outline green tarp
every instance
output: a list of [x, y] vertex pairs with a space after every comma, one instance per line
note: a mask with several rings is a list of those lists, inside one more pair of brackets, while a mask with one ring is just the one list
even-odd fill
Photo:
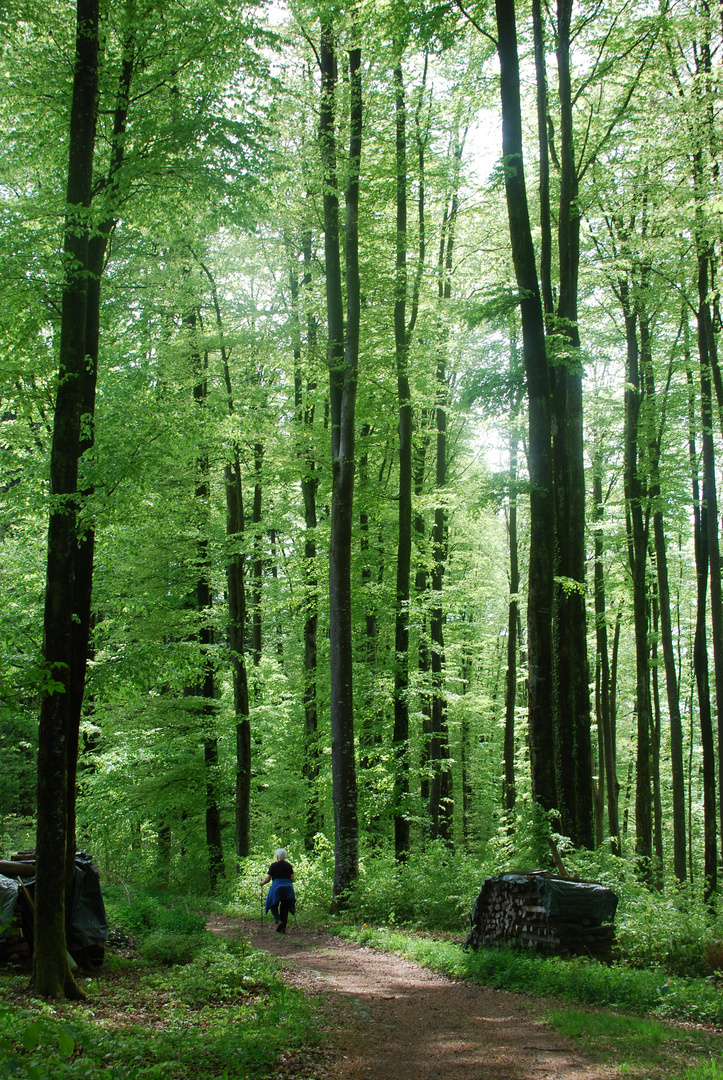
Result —
[[549, 877], [544, 879], [543, 902], [547, 916], [551, 918], [560, 917], [574, 920], [588, 919], [603, 923], [614, 922], [618, 900], [616, 894], [608, 888], [598, 884], [585, 882], [576, 882], [557, 878]]

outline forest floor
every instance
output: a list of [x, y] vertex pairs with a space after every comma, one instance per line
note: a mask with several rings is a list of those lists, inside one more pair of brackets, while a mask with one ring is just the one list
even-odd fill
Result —
[[[450, 979], [397, 954], [354, 943], [319, 926], [290, 924], [288, 936], [277, 935], [270, 920], [264, 923], [216, 914], [207, 923], [219, 945], [207, 944], [188, 966], [138, 954], [132, 941], [107, 949], [106, 963], [87, 984], [88, 999], [85, 1003], [43, 1002], [28, 996], [29, 964], [0, 967], [0, 1076], [75, 1077], [162, 1077], [166, 1080], [199, 1080], [222, 1077], [262, 1076], [275, 1080], [559, 1080], [723, 1080], [723, 1031], [700, 1023], [670, 1023], [613, 1009], [602, 1009], [488, 988], [466, 981]], [[264, 964], [255, 972], [254, 955], [243, 948], [229, 952], [220, 947], [223, 938], [248, 943], [274, 957], [291, 993], [284, 995]], [[237, 978], [249, 963], [250, 984], [240, 996]], [[256, 974], [260, 976], [258, 998], [254, 990]]]
[[[428, 1080], [569, 1080], [608, 1080], [621, 1074], [616, 1065], [587, 1055], [571, 1040], [558, 1035], [541, 1017], [552, 1008], [550, 1001], [454, 981], [399, 956], [364, 947], [312, 928], [290, 926], [286, 937], [275, 933], [273, 924], [213, 916], [208, 928], [218, 934], [246, 938], [253, 946], [271, 953], [282, 961], [284, 980], [316, 999], [325, 1042], [302, 1061], [291, 1056], [281, 1063], [280, 1078], [305, 1077], [323, 1080], [399, 1080], [404, 1076]], [[642, 1078], [652, 1073], [627, 1066], [625, 1076]]]

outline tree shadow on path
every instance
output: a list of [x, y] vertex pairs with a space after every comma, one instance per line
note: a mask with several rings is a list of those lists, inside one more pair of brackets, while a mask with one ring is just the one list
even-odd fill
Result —
[[324, 1049], [334, 1051], [323, 1070], [325, 1076], [340, 1080], [531, 1080], [608, 1080], [618, 1071], [587, 1060], [572, 1044], [536, 1018], [542, 1007], [537, 999], [453, 980], [393, 954], [373, 950], [321, 932], [293, 927], [285, 938], [273, 932], [273, 925], [215, 916], [208, 925], [213, 932], [247, 938], [254, 947], [268, 951], [282, 960], [285, 981], [323, 999], [329, 1042]]

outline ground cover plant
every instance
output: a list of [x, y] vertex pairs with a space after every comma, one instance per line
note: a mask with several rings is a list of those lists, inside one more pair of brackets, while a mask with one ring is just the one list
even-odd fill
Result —
[[340, 932], [366, 944], [392, 950], [455, 978], [464, 978], [488, 986], [517, 992], [556, 997], [591, 1005], [608, 1006], [634, 1012], [685, 1021], [700, 1022], [723, 1028], [723, 994], [716, 981], [670, 975], [659, 969], [638, 969], [622, 963], [609, 966], [586, 958], [569, 958], [549, 957], [511, 947], [466, 951], [459, 941], [439, 940], [401, 930], [357, 925], [343, 927]]
[[205, 930], [205, 916], [178, 896], [165, 903], [152, 894], [137, 894], [125, 904], [109, 902], [112, 937], [114, 941], [97, 976], [85, 980], [88, 998], [84, 1004], [48, 1003], [27, 995], [28, 973], [0, 969], [0, 1077], [45, 1080], [101, 1077], [176, 1080], [268, 1076], [282, 1052], [291, 1053], [314, 1040], [313, 1012], [300, 994], [284, 986], [275, 961], [251, 948], [246, 940], [219, 940]]
[[554, 1009], [543, 1018], [560, 1033], [575, 1040], [584, 1049], [594, 1048], [595, 1057], [616, 1065], [621, 1075], [632, 1077], [644, 1077], [649, 1080], [720, 1080], [723, 1068], [719, 1036], [699, 1028], [678, 1026], [607, 1012], [573, 1009]]

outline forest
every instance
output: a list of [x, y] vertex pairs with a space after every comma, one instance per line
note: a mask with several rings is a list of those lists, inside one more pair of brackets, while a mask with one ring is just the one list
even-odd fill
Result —
[[37, 847], [37, 992], [74, 996], [63, 931], [65, 884], [80, 846], [117, 880], [183, 882], [220, 895], [281, 843], [306, 865], [308, 881], [334, 912], [375, 903], [403, 921], [420, 915], [381, 887], [405, 872], [465, 876], [454, 895], [464, 909], [487, 871], [549, 865], [548, 836], [581, 873], [631, 885], [657, 909], [717, 918], [723, 844], [723, 606], [718, 491], [723, 451], [723, 377], [717, 349], [721, 331], [723, 7], [708, 0], [445, 0], [243, 3], [238, 0], [22, 0], [0, 7], [0, 397], [0, 854]]

